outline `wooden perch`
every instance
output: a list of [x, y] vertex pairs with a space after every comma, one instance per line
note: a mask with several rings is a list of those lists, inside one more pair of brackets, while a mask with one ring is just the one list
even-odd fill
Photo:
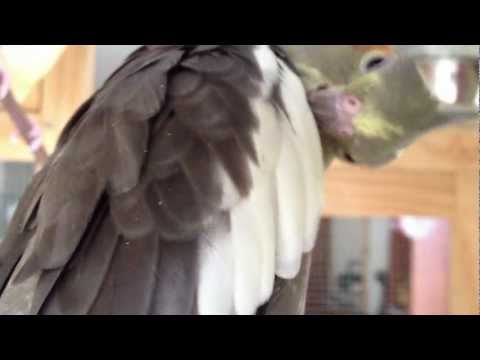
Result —
[[37, 167], [41, 168], [44, 165], [48, 158], [48, 154], [42, 140], [41, 134], [41, 130], [34, 120], [27, 116], [25, 112], [15, 98], [15, 97], [10, 88], [10, 83], [8, 75], [4, 69], [0, 68], [0, 102], [6, 111], [19, 133], [34, 155]]
[[[35, 124], [39, 125], [42, 131], [41, 138], [47, 153], [51, 155], [55, 148], [60, 134], [68, 120], [78, 108], [94, 92], [94, 79], [95, 47], [88, 45], [71, 45], [67, 46], [47, 45], [0, 45], [0, 66], [8, 76], [8, 89], [14, 95], [14, 99], [26, 117]], [[0, 161], [29, 162], [34, 161], [30, 148], [24, 145], [24, 138], [19, 132], [10, 115], [0, 103]], [[12, 142], [12, 135], [18, 139], [18, 143]]]

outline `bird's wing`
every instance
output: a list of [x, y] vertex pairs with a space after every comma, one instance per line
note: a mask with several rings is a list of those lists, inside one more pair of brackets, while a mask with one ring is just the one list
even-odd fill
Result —
[[323, 169], [319, 137], [300, 82], [267, 45], [220, 46], [216, 45], [151, 45], [139, 49], [75, 115], [63, 132], [56, 151], [43, 171], [37, 175], [20, 203], [6, 238], [0, 245], [0, 308], [11, 290], [34, 278], [31, 313], [49, 314], [252, 314], [271, 297], [275, 275], [290, 278], [298, 274], [303, 253], [312, 247], [320, 210], [318, 193]]

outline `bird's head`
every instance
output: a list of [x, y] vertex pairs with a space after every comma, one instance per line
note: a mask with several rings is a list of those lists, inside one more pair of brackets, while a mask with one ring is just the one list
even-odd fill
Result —
[[[286, 45], [286, 51], [298, 68], [307, 90], [312, 109], [316, 117], [326, 152], [332, 156], [360, 165], [381, 166], [397, 158], [401, 151], [421, 136], [433, 129], [461, 121], [470, 120], [478, 116], [474, 106], [464, 106], [454, 100], [447, 104], [432, 85], [432, 70], [438, 70], [423, 58], [407, 56], [393, 46], [385, 45], [312, 45], [304, 46]], [[469, 81], [478, 84], [478, 71], [474, 70], [469, 74]], [[446, 73], [447, 78], [453, 79], [454, 73]]]

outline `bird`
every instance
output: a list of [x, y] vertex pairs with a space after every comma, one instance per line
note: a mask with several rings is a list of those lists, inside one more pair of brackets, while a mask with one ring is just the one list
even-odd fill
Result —
[[[441, 121], [429, 115], [437, 105], [421, 85], [416, 95], [424, 95], [421, 102], [410, 103], [404, 87], [416, 81], [422, 85], [415, 71], [397, 85], [396, 81], [413, 69], [408, 61], [383, 61], [378, 54], [393, 56], [389, 48], [345, 46], [338, 54], [354, 53], [359, 55], [347, 70], [336, 72], [327, 66], [331, 58], [321, 55], [322, 46], [244, 45], [145, 45], [130, 55], [97, 92], [78, 109], [61, 133], [56, 150], [28, 187], [17, 208], [5, 239], [0, 244], [0, 313], [55, 315], [291, 315], [304, 314], [310, 263], [324, 203], [322, 193], [325, 170], [334, 156], [353, 163], [378, 166], [392, 160], [395, 154], [422, 133], [440, 125]], [[412, 126], [410, 117], [425, 119], [417, 126]]]

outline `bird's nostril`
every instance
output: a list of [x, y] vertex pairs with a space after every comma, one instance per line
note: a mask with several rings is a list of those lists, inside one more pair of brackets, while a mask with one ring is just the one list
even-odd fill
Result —
[[358, 105], [357, 101], [355, 99], [351, 98], [349, 98], [348, 101], [349, 104], [354, 107]]
[[344, 99], [343, 104], [343, 108], [348, 112], [352, 114], [356, 114], [360, 112], [362, 106], [360, 100], [353, 96], [346, 96]]

